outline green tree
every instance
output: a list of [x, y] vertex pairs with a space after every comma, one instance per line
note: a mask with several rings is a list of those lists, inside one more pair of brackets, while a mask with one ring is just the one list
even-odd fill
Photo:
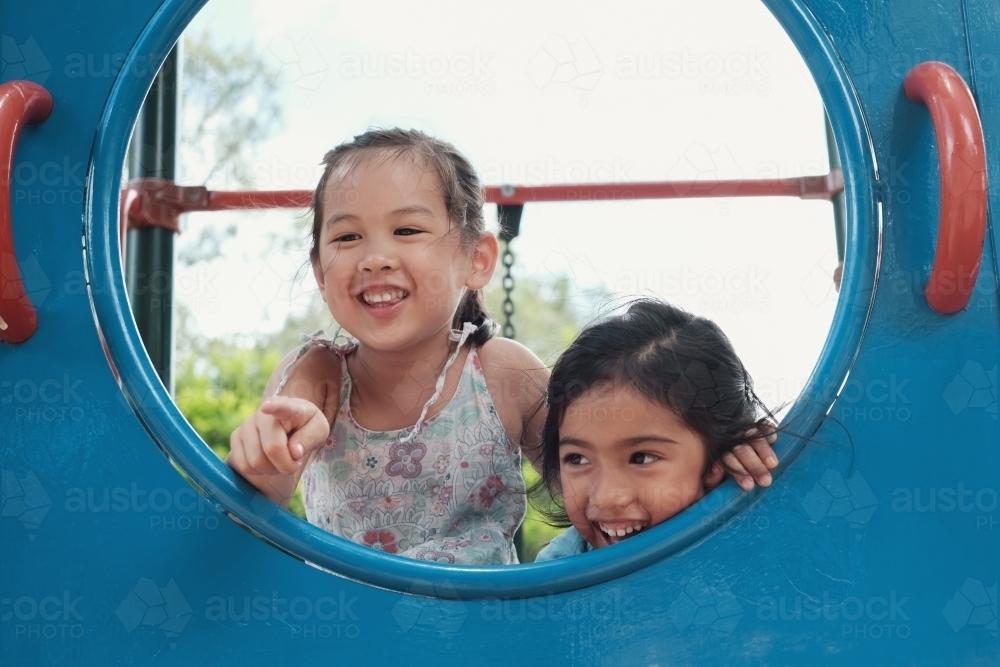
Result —
[[[182, 168], [181, 181], [193, 185], [203, 185], [217, 189], [249, 188], [254, 185], [252, 164], [256, 149], [271, 136], [282, 120], [282, 111], [278, 102], [279, 82], [277, 66], [266, 59], [252, 43], [239, 46], [218, 46], [211, 33], [192, 34], [185, 31], [181, 51], [183, 59], [180, 81], [182, 106], [179, 121], [178, 163]], [[236, 234], [235, 224], [223, 228], [203, 227], [193, 242], [185, 242], [178, 250], [178, 262], [187, 265], [216, 258], [220, 254], [222, 243]]]
[[252, 159], [257, 146], [270, 137], [282, 118], [282, 112], [278, 99], [279, 85], [278, 68], [261, 54], [254, 44], [218, 46], [210, 32], [195, 34], [185, 32], [183, 39], [183, 65], [181, 81], [182, 111], [180, 118], [181, 149], [185, 154], [184, 164], [205, 166], [194, 173], [207, 184], [217, 182], [228, 187], [249, 187], [253, 185]]

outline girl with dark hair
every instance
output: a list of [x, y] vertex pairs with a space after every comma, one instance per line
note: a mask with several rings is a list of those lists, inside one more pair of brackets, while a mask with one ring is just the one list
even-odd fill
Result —
[[731, 450], [748, 440], [748, 433], [773, 433], [773, 416], [753, 392], [752, 382], [726, 335], [712, 322], [656, 300], [644, 299], [631, 303], [624, 312], [587, 327], [554, 365], [547, 392], [548, 411], [542, 434], [542, 482], [562, 503], [549, 513], [554, 525], [571, 526], [539, 553], [536, 563], [615, 544], [662, 522], [685, 509], [722, 481], [727, 469], [738, 468]]
[[[526, 493], [521, 471], [521, 449], [537, 460], [548, 371], [535, 355], [513, 340], [494, 338], [497, 327], [484, 311], [481, 292], [493, 276], [498, 254], [497, 238], [485, 229], [481, 183], [468, 160], [451, 145], [410, 129], [371, 130], [325, 154], [325, 169], [314, 194], [311, 263], [318, 287], [335, 320], [354, 337], [312, 338], [301, 349], [288, 355], [271, 376], [261, 408], [232, 433], [228, 464], [271, 500], [286, 506], [301, 478], [308, 521], [353, 542], [405, 556], [451, 563], [505, 564], [517, 562], [512, 538], [525, 513]], [[767, 471], [755, 454], [748, 463]]]
[[308, 521], [349, 540], [403, 556], [451, 563], [516, 564], [513, 536], [525, 513], [526, 495], [521, 470], [520, 447], [534, 451], [543, 416], [539, 411], [548, 372], [534, 354], [514, 341], [494, 338], [497, 327], [484, 311], [481, 291], [493, 276], [498, 254], [497, 238], [485, 228], [482, 187], [470, 162], [451, 145], [410, 129], [372, 130], [328, 152], [314, 198], [311, 263], [319, 289], [336, 322], [354, 337], [314, 338], [282, 362], [270, 380], [263, 405], [233, 433], [228, 464], [277, 504], [286, 505], [301, 477]]

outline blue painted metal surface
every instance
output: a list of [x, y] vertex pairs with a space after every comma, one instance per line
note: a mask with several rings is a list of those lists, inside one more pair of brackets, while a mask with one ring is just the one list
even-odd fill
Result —
[[[455, 568], [398, 559], [340, 541], [287, 515], [257, 495], [204, 447], [174, 407], [146, 357], [126, 306], [116, 236], [118, 191], [127, 138], [154, 71], [201, 2], [179, 0], [114, 3], [114, 22], [94, 6], [3, 1], [0, 16], [5, 41], [30, 54], [32, 38], [47, 58], [28, 69], [56, 98], [52, 118], [23, 135], [16, 160], [23, 173], [59, 170], [60, 178], [14, 179], [14, 240], [40, 320], [37, 334], [21, 346], [0, 345], [0, 465], [3, 481], [0, 635], [4, 664], [240, 664], [265, 662], [478, 660], [491, 655], [514, 663], [649, 664], [997, 664], [996, 585], [1000, 563], [997, 493], [1000, 447], [996, 402], [1000, 334], [997, 232], [989, 227], [983, 266], [970, 307], [953, 317], [933, 313], [922, 296], [934, 251], [938, 205], [936, 148], [927, 111], [904, 97], [901, 78], [917, 62], [935, 59], [950, 63], [971, 85], [984, 121], [989, 173], [1000, 174], [1000, 84], [997, 80], [1000, 10], [988, 2], [770, 0], [766, 3], [800, 48], [821, 90], [840, 148], [848, 194], [848, 254], [842, 295], [827, 344], [793, 416], [794, 430], [812, 440], [781, 438], [782, 472], [771, 489], [748, 496], [729, 483], [683, 515], [620, 546], [561, 562], [511, 568]], [[186, 470], [207, 495], [202, 499], [178, 475], [164, 453]], [[119, 385], [105, 358], [100, 330], [122, 380]]]

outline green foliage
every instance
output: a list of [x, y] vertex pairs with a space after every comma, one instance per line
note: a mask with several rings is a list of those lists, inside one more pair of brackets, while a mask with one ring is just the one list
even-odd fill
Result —
[[[196, 353], [178, 359], [175, 401], [184, 416], [217, 455], [224, 459], [230, 451], [230, 434], [259, 407], [266, 382], [284, 354], [263, 346], [241, 347], [228, 340], [205, 340]], [[290, 511], [304, 518], [300, 488], [290, 503]]]
[[[512, 298], [515, 308], [512, 318], [515, 329], [515, 339], [533, 351], [544, 363], [551, 365], [573, 340], [582, 326], [581, 305], [585, 307], [592, 297], [578, 295], [574, 297], [575, 288], [565, 275], [546, 281], [533, 277], [516, 276]], [[506, 296], [501, 285], [502, 277], [502, 266], [485, 292], [487, 309], [495, 320], [503, 326], [504, 320], [503, 301]]]
[[[549, 526], [538, 509], [539, 504], [544, 505], [551, 501], [542, 494], [537, 494], [533, 497], [529, 495], [530, 500], [524, 521], [521, 527], [521, 549], [520, 553], [521, 561], [526, 563], [533, 562], [538, 552], [564, 529]], [[526, 487], [530, 490], [536, 486], [540, 478], [538, 474], [526, 460], [522, 467]]]
[[239, 348], [223, 340], [211, 340], [198, 356], [181, 359], [178, 364], [178, 379], [175, 400], [184, 415], [211, 448], [222, 457], [228, 454], [230, 435], [235, 428], [258, 408], [268, 376], [281, 358], [277, 352], [258, 348]]

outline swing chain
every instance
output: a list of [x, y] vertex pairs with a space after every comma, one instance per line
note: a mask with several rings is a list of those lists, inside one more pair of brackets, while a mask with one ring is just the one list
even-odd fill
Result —
[[507, 338], [514, 339], [516, 330], [512, 321], [512, 317], [515, 311], [514, 303], [511, 297], [514, 289], [515, 283], [511, 270], [515, 260], [514, 254], [510, 249], [510, 240], [505, 240], [502, 258], [502, 262], [505, 268], [505, 272], [502, 281], [502, 286], [505, 293], [505, 297], [502, 307], [504, 315], [504, 322], [502, 330], [502, 335]]
[[[510, 243], [519, 233], [520, 222], [523, 210], [523, 204], [497, 204], [497, 211], [499, 226], [499, 237], [503, 244], [502, 262], [505, 268], [502, 284], [505, 294], [505, 298], [503, 302], [504, 322], [502, 330], [502, 335], [507, 338], [514, 339], [516, 330], [512, 321], [512, 317], [515, 311], [512, 295], [515, 283], [512, 273], [512, 269], [515, 259], [514, 255], [510, 248]], [[504, 196], [511, 197], [516, 194], [516, 190], [511, 186], [504, 186]]]

